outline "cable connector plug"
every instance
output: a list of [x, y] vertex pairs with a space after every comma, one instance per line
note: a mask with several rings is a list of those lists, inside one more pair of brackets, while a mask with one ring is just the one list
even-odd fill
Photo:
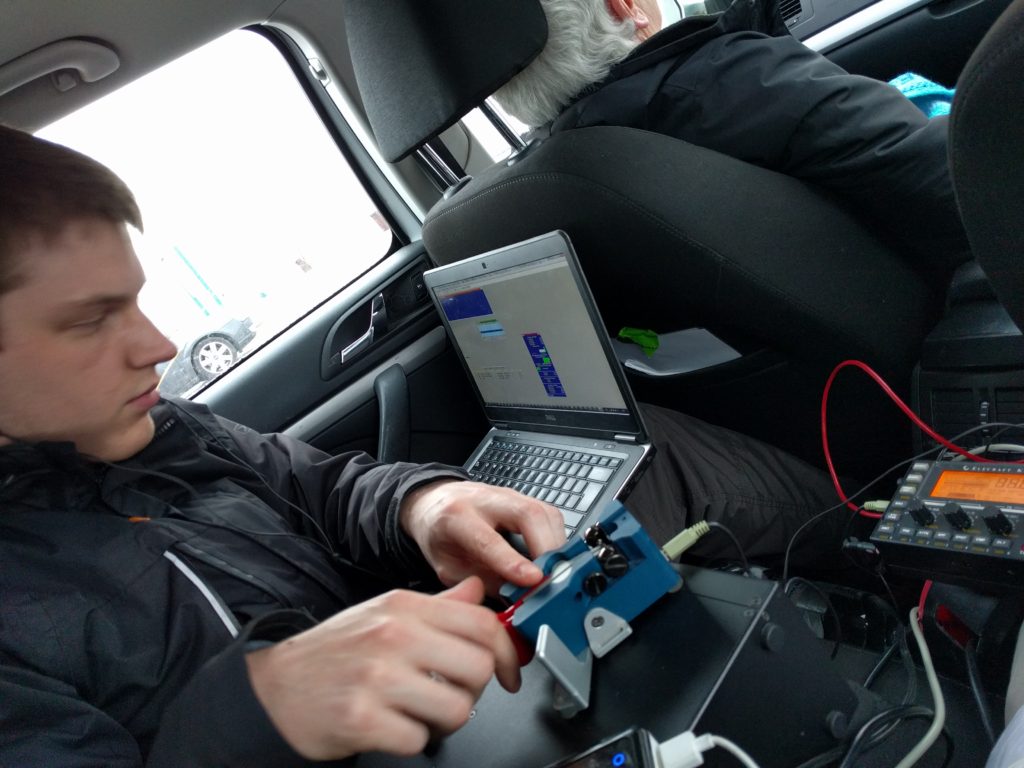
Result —
[[888, 509], [890, 502], [889, 500], [870, 500], [865, 502], [861, 505], [864, 510], [872, 512], [884, 513]]
[[685, 529], [667, 542], [662, 548], [663, 553], [669, 561], [673, 561], [677, 558], [685, 551], [694, 545], [699, 539], [710, 531], [710, 527], [706, 521], [702, 521]]
[[657, 750], [657, 765], [661, 768], [695, 768], [704, 764], [703, 753], [714, 746], [709, 735], [696, 736], [692, 731], [685, 731], [658, 745]]
[[760, 768], [753, 758], [738, 746], [726, 738], [710, 734], [697, 736], [691, 731], [686, 731], [658, 745], [656, 751], [658, 768], [696, 768], [704, 764], [703, 753], [714, 747], [719, 747], [729, 752], [740, 761], [744, 768]]

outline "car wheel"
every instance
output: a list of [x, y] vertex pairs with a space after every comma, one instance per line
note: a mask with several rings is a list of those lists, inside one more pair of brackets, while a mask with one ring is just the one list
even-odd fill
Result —
[[210, 380], [226, 371], [238, 360], [239, 350], [230, 340], [223, 337], [206, 337], [196, 342], [193, 348], [191, 358], [193, 367], [197, 375], [204, 380]]

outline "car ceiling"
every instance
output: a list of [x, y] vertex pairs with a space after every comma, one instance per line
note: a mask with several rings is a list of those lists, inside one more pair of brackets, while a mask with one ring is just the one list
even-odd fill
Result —
[[[33, 132], [167, 63], [231, 31], [256, 24], [281, 29], [305, 51], [316, 56], [369, 135], [350, 60], [340, 0], [233, 0], [213, 3], [203, 0], [92, 0], [83, 3], [64, 0], [5, 0], [0, 9], [0, 81], [6, 64], [37, 49], [64, 40], [89, 40], [110, 47], [121, 61], [116, 71], [97, 82], [82, 82], [62, 93], [46, 75], [4, 94], [0, 87], [0, 122]], [[440, 194], [425, 179], [415, 161], [407, 160], [391, 166], [409, 199], [426, 211]]]
[[[115, 73], [94, 83], [81, 83], [63, 94], [44, 76], [0, 97], [0, 119], [13, 126], [34, 130], [231, 30], [254, 24], [271, 22], [300, 35], [316, 46], [333, 77], [343, 80], [350, 69], [341, 14], [341, 3], [321, 0], [237, 0], [210, 3], [206, 0], [91, 0], [87, 2], [68, 2], [64, 0], [5, 0], [2, 12], [4, 23], [0, 25], [0, 70], [6, 63], [46, 45], [66, 39], [83, 39], [105, 43], [117, 53], [121, 64]], [[341, 62], [337, 68], [331, 62]]]

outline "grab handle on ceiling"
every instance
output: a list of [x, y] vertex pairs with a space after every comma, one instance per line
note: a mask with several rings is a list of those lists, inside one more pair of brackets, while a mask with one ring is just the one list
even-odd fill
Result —
[[[83, 82], [94, 82], [108, 76], [118, 69], [120, 62], [116, 51], [102, 44], [84, 40], [69, 39], [48, 44], [10, 61], [0, 65], [0, 97], [33, 80], [65, 70], [75, 70]], [[54, 84], [60, 91], [65, 91], [77, 84], [75, 79], [68, 77], [55, 79]]]

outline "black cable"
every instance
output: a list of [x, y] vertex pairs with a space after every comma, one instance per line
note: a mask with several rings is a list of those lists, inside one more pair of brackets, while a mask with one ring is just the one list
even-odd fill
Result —
[[718, 530], [723, 532], [730, 538], [740, 557], [744, 571], [748, 575], [750, 575], [750, 567], [744, 550], [738, 539], [732, 531], [723, 524], [716, 522], [708, 522], [709, 529]]
[[965, 647], [965, 657], [968, 676], [970, 685], [985, 732], [991, 745], [995, 744], [997, 737], [989, 702], [981, 678], [977, 657], [977, 638], [972, 638]]
[[901, 705], [884, 711], [868, 720], [861, 728], [850, 744], [843, 761], [839, 764], [839, 768], [853, 768], [857, 765], [856, 760], [860, 757], [861, 753], [877, 745], [880, 741], [873, 741], [876, 729], [880, 730], [891, 723], [912, 719], [934, 719], [934, 712], [930, 708], [918, 705]]
[[943, 738], [946, 751], [946, 755], [940, 768], [947, 768], [951, 763], [955, 750], [955, 745], [951, 734], [945, 726], [940, 733]]
[[[881, 581], [891, 602], [891, 604], [898, 616], [898, 602], [890, 586], [880, 567], [875, 572], [875, 574]], [[902, 626], [902, 619], [898, 621]]]
[[[836, 765], [838, 759], [842, 758], [847, 750], [846, 746], [837, 746], [800, 764], [795, 768], [828, 768]], [[955, 751], [954, 742], [951, 735], [947, 729], [943, 728], [941, 732], [945, 748], [945, 756], [940, 768], [948, 768], [952, 760]]]
[[[308, 520], [322, 541], [318, 541], [313, 537], [298, 533], [248, 531], [241, 528], [236, 528], [239, 532], [253, 534], [271, 536], [292, 536], [314, 542], [332, 556], [337, 555], [328, 536], [313, 515], [279, 494], [260, 473], [243, 459], [232, 453], [232, 457], [238, 461], [247, 469], [279, 500], [299, 513]], [[201, 496], [195, 488], [185, 481], [170, 474], [156, 470], [106, 462], [102, 462], [109, 467], [138, 474], [158, 477], [185, 489], [190, 495], [198, 500], [202, 500]]]
[[846, 746], [838, 746], [830, 749], [825, 752], [813, 757], [795, 767], [798, 768], [826, 768], [835, 765], [836, 760], [842, 758], [846, 751]]
[[827, 612], [832, 619], [835, 626], [835, 643], [831, 654], [831, 658], [835, 659], [842, 639], [842, 627], [840, 618], [838, 613], [825, 591], [811, 581], [801, 577], [791, 577], [784, 587], [784, 592], [788, 597], [791, 593], [790, 585], [797, 584], [801, 584], [815, 592], [821, 597], [825, 604]]
[[[315, 526], [327, 542], [321, 542], [314, 537], [302, 533], [287, 531], [265, 531], [248, 529], [232, 524], [187, 518], [190, 523], [241, 534], [247, 537], [257, 545], [278, 557], [282, 557], [281, 553], [261, 539], [265, 537], [277, 537], [292, 538], [315, 545], [321, 549], [334, 561], [341, 566], [357, 571], [378, 581], [394, 587], [408, 586], [406, 583], [398, 581], [359, 565], [344, 557], [331, 547], [326, 535], [319, 526]], [[195, 487], [183, 480], [167, 473], [155, 470], [111, 464], [103, 462], [111, 466], [131, 471], [138, 474], [155, 476], [173, 483], [182, 488], [194, 498], [202, 503], [203, 498]], [[276, 493], [268, 486], [269, 490], [284, 501], [302, 512], [302, 510]], [[144, 493], [139, 489], [130, 489], [137, 493]], [[316, 523], [309, 514], [304, 512], [306, 516]]]
[[[907, 676], [907, 684], [900, 705], [904, 706], [912, 704], [917, 695], [917, 671], [912, 658], [907, 640], [907, 631], [904, 627], [896, 641], [896, 646], [899, 650]], [[881, 728], [870, 740], [867, 749], [885, 740], [899, 725], [900, 721], [896, 720]]]
[[916, 698], [918, 681], [916, 668], [907, 637], [909, 629], [903, 622], [898, 610], [877, 596], [872, 596], [869, 600], [888, 614], [897, 624], [897, 635], [895, 640], [907, 677], [907, 684], [901, 704], [908, 705]]
[[885, 666], [895, 653], [899, 647], [900, 641], [897, 636], [893, 641], [886, 649], [874, 667], [865, 679], [862, 684], [865, 689], [870, 688], [881, 673]]

